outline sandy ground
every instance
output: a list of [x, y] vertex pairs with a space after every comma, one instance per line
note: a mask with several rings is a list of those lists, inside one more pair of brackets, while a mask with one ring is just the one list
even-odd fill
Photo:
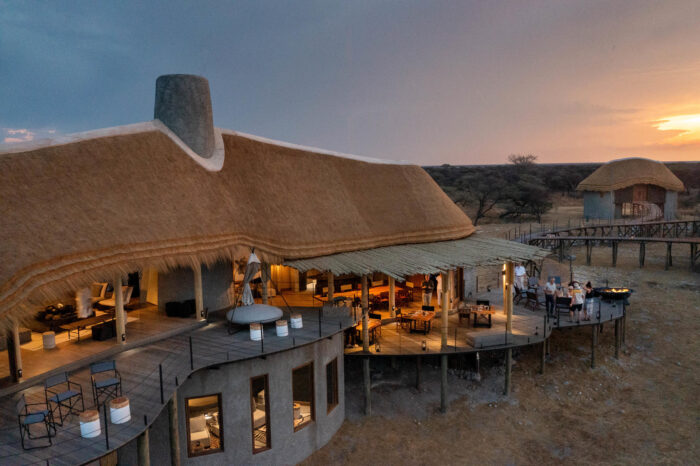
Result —
[[[596, 249], [591, 268], [577, 262], [574, 267], [576, 279], [593, 280], [594, 284], [627, 285], [634, 289], [628, 316], [626, 342], [620, 360], [614, 359], [614, 339], [612, 325], [606, 326], [599, 340], [597, 368], [590, 369], [591, 328], [554, 331], [551, 342], [552, 352], [544, 375], [539, 375], [539, 347], [534, 346], [515, 352], [512, 395], [503, 397], [503, 353], [481, 354], [478, 372], [474, 357], [450, 361], [451, 367], [470, 370], [465, 379], [449, 374], [450, 405], [447, 414], [439, 414], [439, 374], [437, 361], [423, 363], [421, 391], [415, 389], [415, 360], [398, 360], [394, 369], [389, 360], [373, 363], [372, 417], [364, 417], [360, 368], [350, 360], [346, 367], [346, 422], [329, 443], [304, 463], [309, 464], [560, 464], [698, 464], [700, 460], [700, 376], [698, 332], [700, 324], [700, 275], [687, 271], [687, 250], [674, 251], [674, 269], [663, 272], [663, 254], [651, 254], [648, 248], [646, 269], [637, 268], [637, 247], [620, 248], [619, 267], [611, 269], [609, 248]], [[584, 251], [573, 251], [582, 259]]]

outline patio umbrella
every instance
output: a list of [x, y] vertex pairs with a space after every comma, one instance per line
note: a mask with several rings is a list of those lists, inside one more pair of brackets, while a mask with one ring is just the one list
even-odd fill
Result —
[[261, 266], [261, 262], [254, 252], [252, 252], [248, 260], [244, 277], [242, 301], [243, 305], [248, 306], [254, 304], [254, 300], [251, 289], [249, 284], [253, 278], [258, 272]]

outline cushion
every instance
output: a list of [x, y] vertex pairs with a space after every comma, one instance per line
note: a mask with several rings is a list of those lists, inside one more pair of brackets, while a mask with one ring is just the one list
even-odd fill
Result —
[[73, 397], [80, 394], [78, 392], [74, 390], [67, 390], [51, 397], [49, 400], [56, 403], [64, 401]]
[[37, 413], [32, 413], [23, 418], [23, 423], [26, 425], [38, 423], [44, 421], [46, 415], [45, 412], [35, 412]]
[[263, 304], [255, 304], [247, 306], [242, 306], [229, 310], [226, 315], [227, 319], [234, 324], [245, 325], [252, 323], [260, 322], [264, 323], [273, 322], [280, 319], [283, 315], [282, 310], [277, 307]]
[[264, 410], [256, 409], [253, 413], [253, 426], [254, 428], [258, 428], [265, 425], [266, 423], [266, 413]]
[[95, 381], [95, 387], [98, 388], [102, 388], [118, 384], [119, 380], [116, 378], [106, 378], [108, 379], [99, 380]]

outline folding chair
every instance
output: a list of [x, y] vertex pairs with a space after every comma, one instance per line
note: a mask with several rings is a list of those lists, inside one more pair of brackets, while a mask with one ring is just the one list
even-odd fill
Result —
[[[56, 430], [52, 412], [49, 408], [46, 403], [27, 403], [24, 393], [16, 404], [16, 408], [20, 430], [22, 449], [29, 450], [39, 448], [44, 448], [52, 445], [52, 439], [56, 434]], [[38, 445], [31, 447], [25, 447], [25, 438], [33, 440], [48, 438], [48, 444], [44, 445]], [[46, 430], [46, 435], [32, 436], [31, 425], [44, 425]], [[42, 406], [44, 409], [30, 411], [28, 406]]]
[[[45, 390], [46, 404], [49, 408], [52, 414], [58, 411], [60, 421], [55, 423], [62, 427], [65, 418], [71, 414], [76, 414], [85, 410], [83, 397], [83, 393], [81, 385], [70, 381], [66, 372], [48, 378], [45, 382]], [[76, 410], [79, 401], [81, 405], [81, 411]], [[68, 409], [65, 414], [63, 408]], [[51, 402], [55, 405], [53, 408]]]
[[100, 406], [100, 395], [106, 395], [105, 402], [111, 398], [115, 398], [122, 395], [121, 382], [121, 377], [116, 367], [116, 362], [113, 360], [95, 363], [90, 366], [93, 396], [95, 406]]

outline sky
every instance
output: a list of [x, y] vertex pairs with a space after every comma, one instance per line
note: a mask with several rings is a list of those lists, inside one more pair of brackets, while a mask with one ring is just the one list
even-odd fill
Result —
[[509, 154], [535, 154], [542, 163], [592, 162], [632, 156], [679, 161], [700, 161], [700, 7], [699, 1], [423, 1], [139, 1], [0, 1], [0, 143], [11, 143], [152, 120], [156, 78], [161, 74], [182, 73], [202, 75], [210, 81], [215, 125], [264, 137], [358, 155], [415, 162], [423, 165], [505, 163]]

